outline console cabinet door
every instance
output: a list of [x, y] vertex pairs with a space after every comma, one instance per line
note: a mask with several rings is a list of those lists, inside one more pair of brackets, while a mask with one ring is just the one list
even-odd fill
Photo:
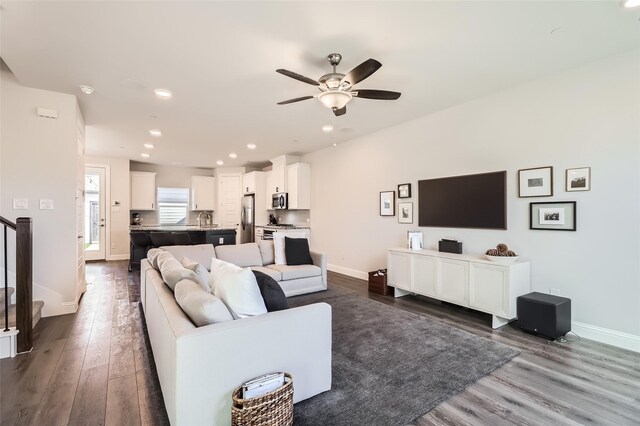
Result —
[[436, 293], [437, 261], [435, 257], [418, 255], [413, 256], [412, 269], [412, 282], [411, 289], [416, 293], [427, 296], [435, 297]]
[[508, 268], [489, 265], [472, 263], [470, 269], [469, 302], [469, 306], [474, 309], [509, 318], [508, 307], [508, 291], [509, 287], [508, 278]]
[[469, 269], [469, 262], [450, 259], [439, 259], [439, 276], [436, 287], [436, 298], [463, 306], [468, 306], [468, 291]]
[[410, 291], [411, 289], [411, 254], [395, 252], [388, 252], [388, 274], [387, 278], [388, 280], [387, 285]]

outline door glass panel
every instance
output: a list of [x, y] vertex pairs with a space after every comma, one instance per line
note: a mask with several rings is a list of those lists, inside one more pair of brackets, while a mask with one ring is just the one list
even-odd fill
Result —
[[85, 222], [84, 239], [85, 251], [96, 251], [100, 250], [100, 176], [99, 174], [85, 173]]

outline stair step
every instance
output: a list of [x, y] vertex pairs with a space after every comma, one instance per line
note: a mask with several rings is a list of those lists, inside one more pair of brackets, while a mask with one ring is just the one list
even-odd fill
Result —
[[[0, 309], [4, 310], [4, 302], [5, 296], [4, 287], [0, 287], [0, 305], [1, 305]], [[15, 291], [16, 290], [12, 287], [9, 287], [8, 290], [8, 297], [10, 300], [12, 295]]]
[[[44, 305], [44, 301], [33, 301], [32, 304], [33, 326], [34, 328], [38, 322], [41, 318], [41, 312]], [[9, 308], [9, 327], [14, 327], [16, 324], [16, 305], [12, 304]], [[0, 324], [4, 323], [4, 305], [0, 312]]]

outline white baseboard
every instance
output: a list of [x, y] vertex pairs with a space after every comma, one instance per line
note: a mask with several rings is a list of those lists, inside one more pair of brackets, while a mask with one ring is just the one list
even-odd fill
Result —
[[573, 331], [582, 338], [585, 338], [636, 352], [640, 352], [640, 336], [604, 328], [579, 322], [572, 322], [572, 331]]
[[130, 257], [129, 254], [120, 254], [116, 255], [109, 255], [106, 260], [108, 261], [125, 260], [129, 260]]
[[345, 267], [337, 265], [331, 264], [327, 264], [327, 269], [330, 271], [335, 272], [356, 278], [364, 280], [368, 280], [368, 273]]

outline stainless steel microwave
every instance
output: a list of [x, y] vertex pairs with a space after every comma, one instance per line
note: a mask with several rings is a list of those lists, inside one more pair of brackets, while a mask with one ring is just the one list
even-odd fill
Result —
[[285, 192], [282, 192], [278, 193], [274, 193], [272, 196], [272, 207], [274, 210], [277, 209], [287, 209], [288, 207], [288, 194]]

